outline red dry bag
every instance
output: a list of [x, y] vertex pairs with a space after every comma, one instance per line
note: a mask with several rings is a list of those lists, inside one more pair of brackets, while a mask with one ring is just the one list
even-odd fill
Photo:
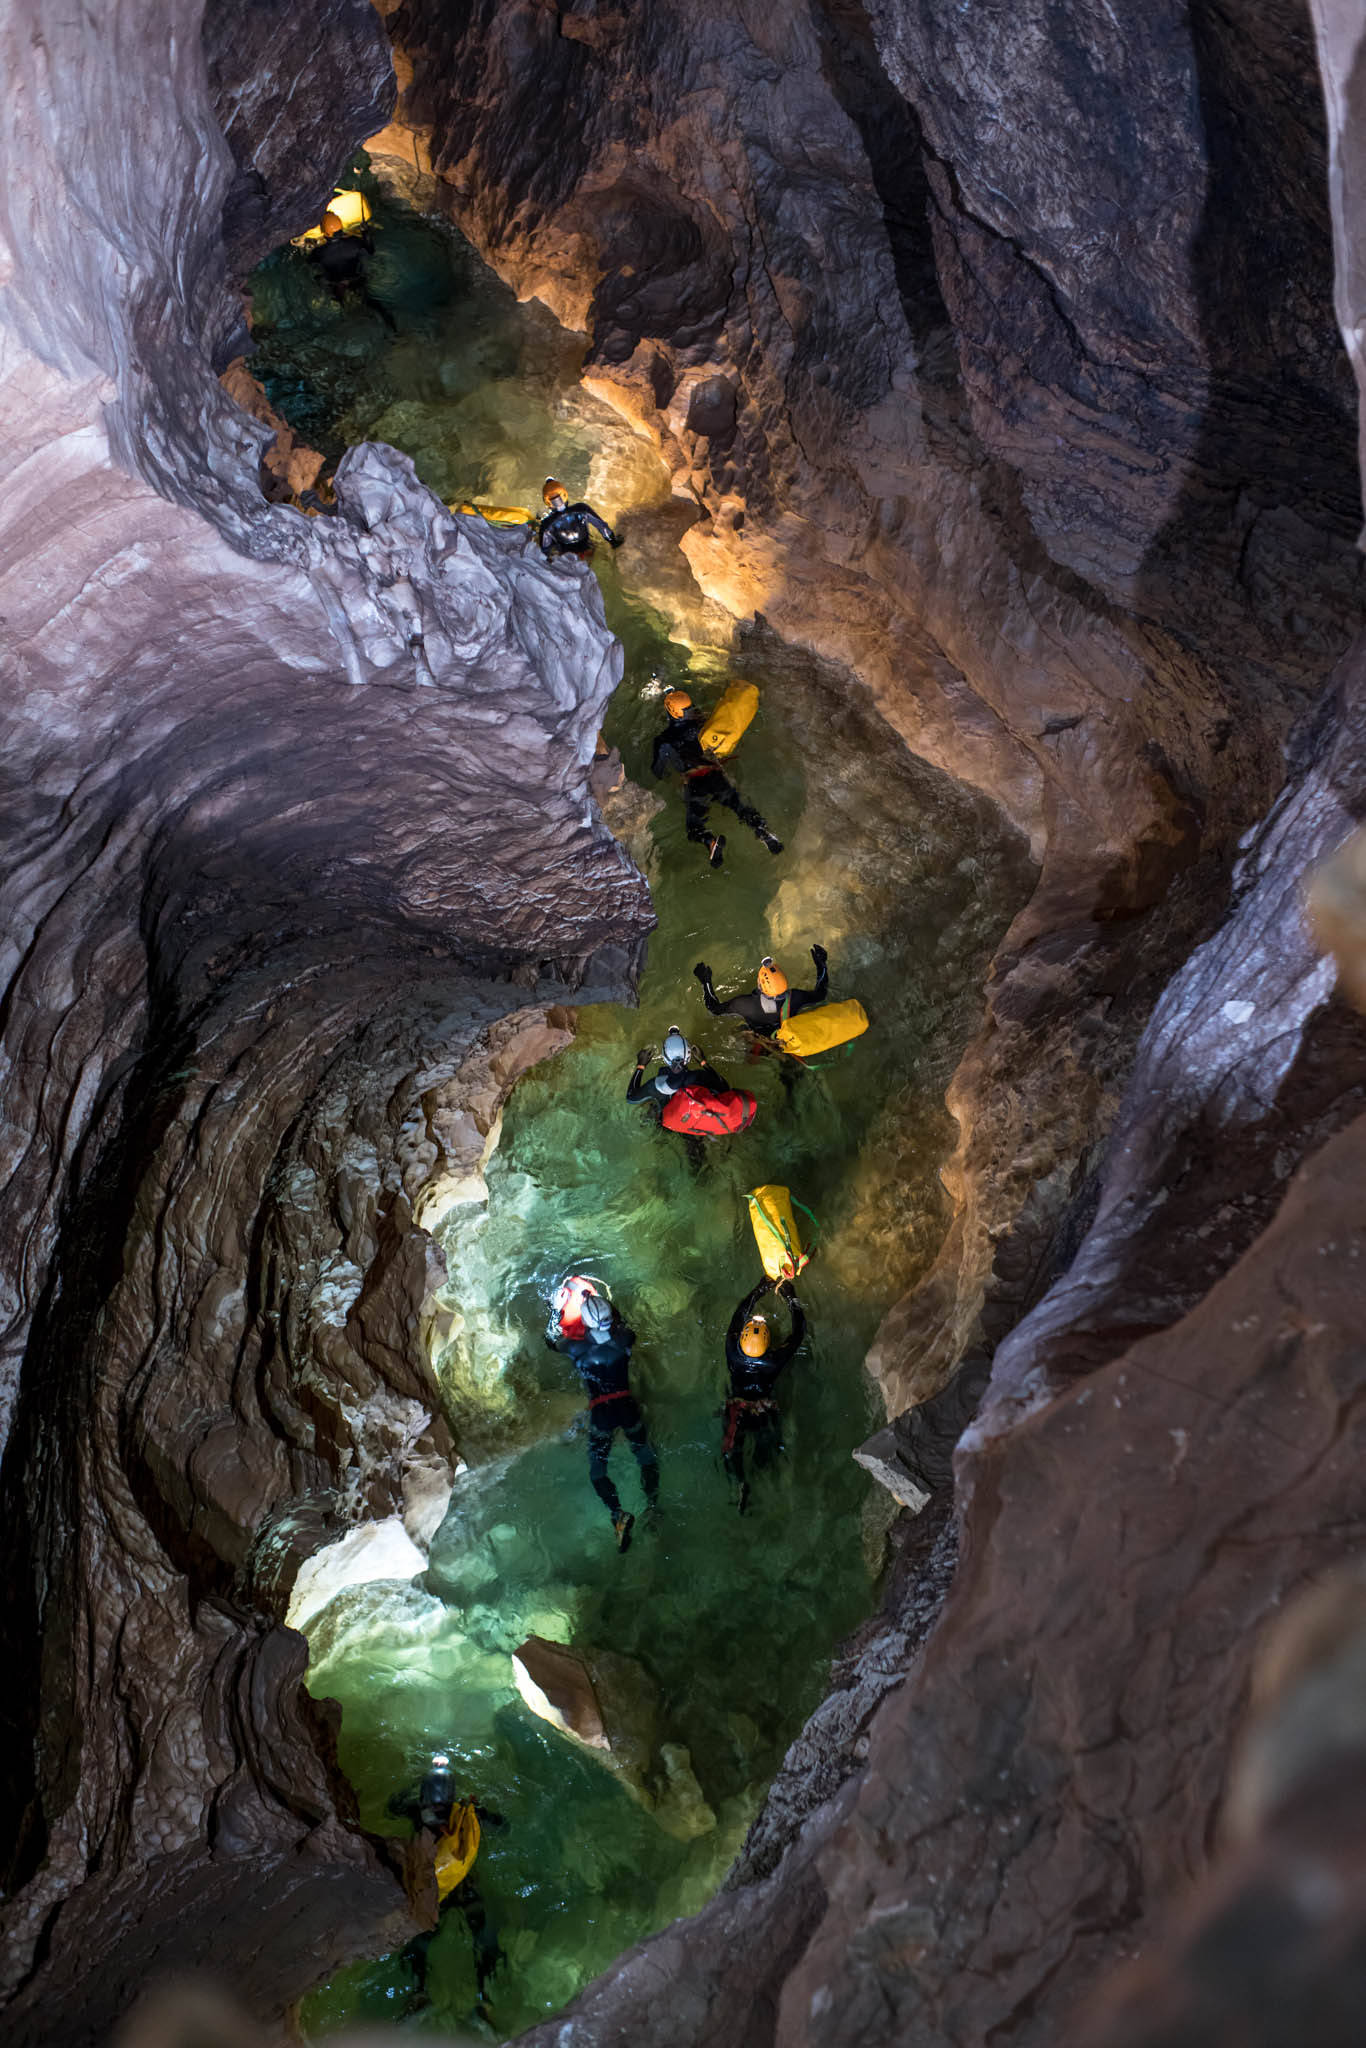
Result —
[[663, 1108], [661, 1121], [665, 1129], [683, 1134], [709, 1138], [733, 1134], [746, 1129], [755, 1117], [757, 1106], [755, 1097], [746, 1091], [731, 1088], [719, 1093], [691, 1084], [679, 1090], [669, 1098]]

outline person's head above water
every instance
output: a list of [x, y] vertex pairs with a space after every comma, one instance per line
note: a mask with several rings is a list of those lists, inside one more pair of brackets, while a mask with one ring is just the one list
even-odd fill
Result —
[[768, 1323], [763, 1316], [752, 1316], [743, 1326], [740, 1337], [740, 1347], [745, 1356], [755, 1359], [761, 1358], [767, 1351], [770, 1339]]
[[547, 506], [557, 511], [565, 509], [568, 504], [568, 494], [563, 484], [555, 477], [547, 477], [543, 486], [543, 500]]
[[687, 1061], [689, 1048], [685, 1035], [676, 1027], [670, 1027], [664, 1038], [662, 1048], [662, 1058], [667, 1066], [676, 1068], [684, 1066]]
[[329, 239], [338, 234], [345, 232], [345, 224], [335, 212], [330, 210], [325, 212], [321, 219], [320, 226], [324, 237]]
[[602, 1295], [590, 1294], [584, 1298], [581, 1309], [581, 1318], [586, 1332], [595, 1341], [601, 1343], [606, 1342], [610, 1334], [613, 1314], [611, 1304]]
[[768, 955], [761, 962], [757, 977], [758, 987], [762, 994], [771, 998], [777, 998], [787, 992], [789, 986], [787, 977]]
[[670, 719], [679, 719], [692, 710], [693, 706], [692, 700], [688, 693], [680, 689], [673, 689], [664, 696], [664, 708]]

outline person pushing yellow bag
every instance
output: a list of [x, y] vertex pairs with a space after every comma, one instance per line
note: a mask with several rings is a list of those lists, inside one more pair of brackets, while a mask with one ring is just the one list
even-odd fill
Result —
[[804, 1251], [793, 1211], [793, 1203], [788, 1189], [781, 1185], [767, 1184], [747, 1193], [746, 1198], [757, 1247], [766, 1275], [775, 1282], [795, 1278], [809, 1262], [810, 1253]]

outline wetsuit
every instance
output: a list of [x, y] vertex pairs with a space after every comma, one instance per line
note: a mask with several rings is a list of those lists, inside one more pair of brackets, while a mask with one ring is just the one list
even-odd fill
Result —
[[719, 766], [702, 748], [699, 736], [706, 722], [704, 714], [692, 709], [679, 718], [671, 718], [667, 728], [654, 739], [651, 769], [656, 780], [671, 772], [683, 775], [686, 837], [696, 843], [709, 845], [713, 837], [708, 826], [708, 812], [715, 803], [727, 807], [774, 851], [780, 846], [759, 812], [744, 799]]
[[647, 1436], [645, 1419], [629, 1387], [629, 1363], [635, 1339], [634, 1332], [615, 1319], [606, 1341], [600, 1343], [590, 1335], [574, 1339], [547, 1333], [547, 1345], [569, 1356], [589, 1397], [588, 1464], [591, 1485], [615, 1522], [623, 1515], [622, 1504], [608, 1472], [608, 1459], [616, 1432], [621, 1430], [636, 1459], [643, 1491], [651, 1506], [657, 1500], [659, 1485], [658, 1460]]
[[813, 989], [790, 988], [780, 997], [766, 996], [759, 988], [723, 1001], [716, 996], [709, 969], [702, 973], [703, 962], [694, 971], [701, 982], [707, 1010], [716, 1016], [735, 1016], [757, 1035], [770, 1038], [789, 1017], [826, 1002], [828, 990], [828, 959], [823, 949], [812, 948], [817, 965], [817, 982]]
[[760, 1358], [750, 1358], [740, 1347], [741, 1330], [762, 1297], [776, 1286], [766, 1276], [736, 1308], [726, 1335], [725, 1352], [729, 1378], [729, 1393], [724, 1412], [722, 1451], [726, 1473], [740, 1487], [740, 1504], [743, 1508], [748, 1492], [744, 1469], [745, 1441], [754, 1437], [753, 1467], [756, 1471], [771, 1463], [782, 1449], [781, 1419], [774, 1393], [777, 1379], [806, 1337], [805, 1312], [789, 1285], [786, 1296], [792, 1312], [792, 1333], [781, 1343], [771, 1336], [768, 1348]]
[[558, 512], [550, 512], [541, 521], [538, 538], [541, 551], [549, 557], [565, 553], [586, 554], [592, 551], [592, 528], [614, 548], [620, 545], [620, 538], [598, 514], [584, 502], [580, 501]]

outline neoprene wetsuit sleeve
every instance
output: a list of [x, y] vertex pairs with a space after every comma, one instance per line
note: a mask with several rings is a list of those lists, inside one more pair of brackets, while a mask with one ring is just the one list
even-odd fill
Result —
[[638, 1103], [656, 1094], [652, 1082], [646, 1082], [642, 1080], [643, 1069], [637, 1068], [633, 1073], [626, 1095], [627, 1103]]
[[697, 1067], [692, 1067], [687, 1070], [689, 1083], [699, 1083], [713, 1093], [730, 1092], [730, 1084], [708, 1062], [704, 1061]]
[[656, 779], [660, 779], [677, 765], [674, 750], [671, 744], [669, 734], [665, 731], [656, 736], [653, 746], [651, 766], [652, 773]]
[[804, 1310], [795, 1295], [789, 1294], [787, 1298], [792, 1312], [792, 1329], [788, 1339], [769, 1354], [773, 1359], [776, 1367], [785, 1367], [803, 1342], [806, 1332], [806, 1319]]
[[594, 527], [610, 544], [614, 542], [614, 536], [613, 531], [603, 519], [585, 503], [574, 509], [579, 510], [588, 523]]

